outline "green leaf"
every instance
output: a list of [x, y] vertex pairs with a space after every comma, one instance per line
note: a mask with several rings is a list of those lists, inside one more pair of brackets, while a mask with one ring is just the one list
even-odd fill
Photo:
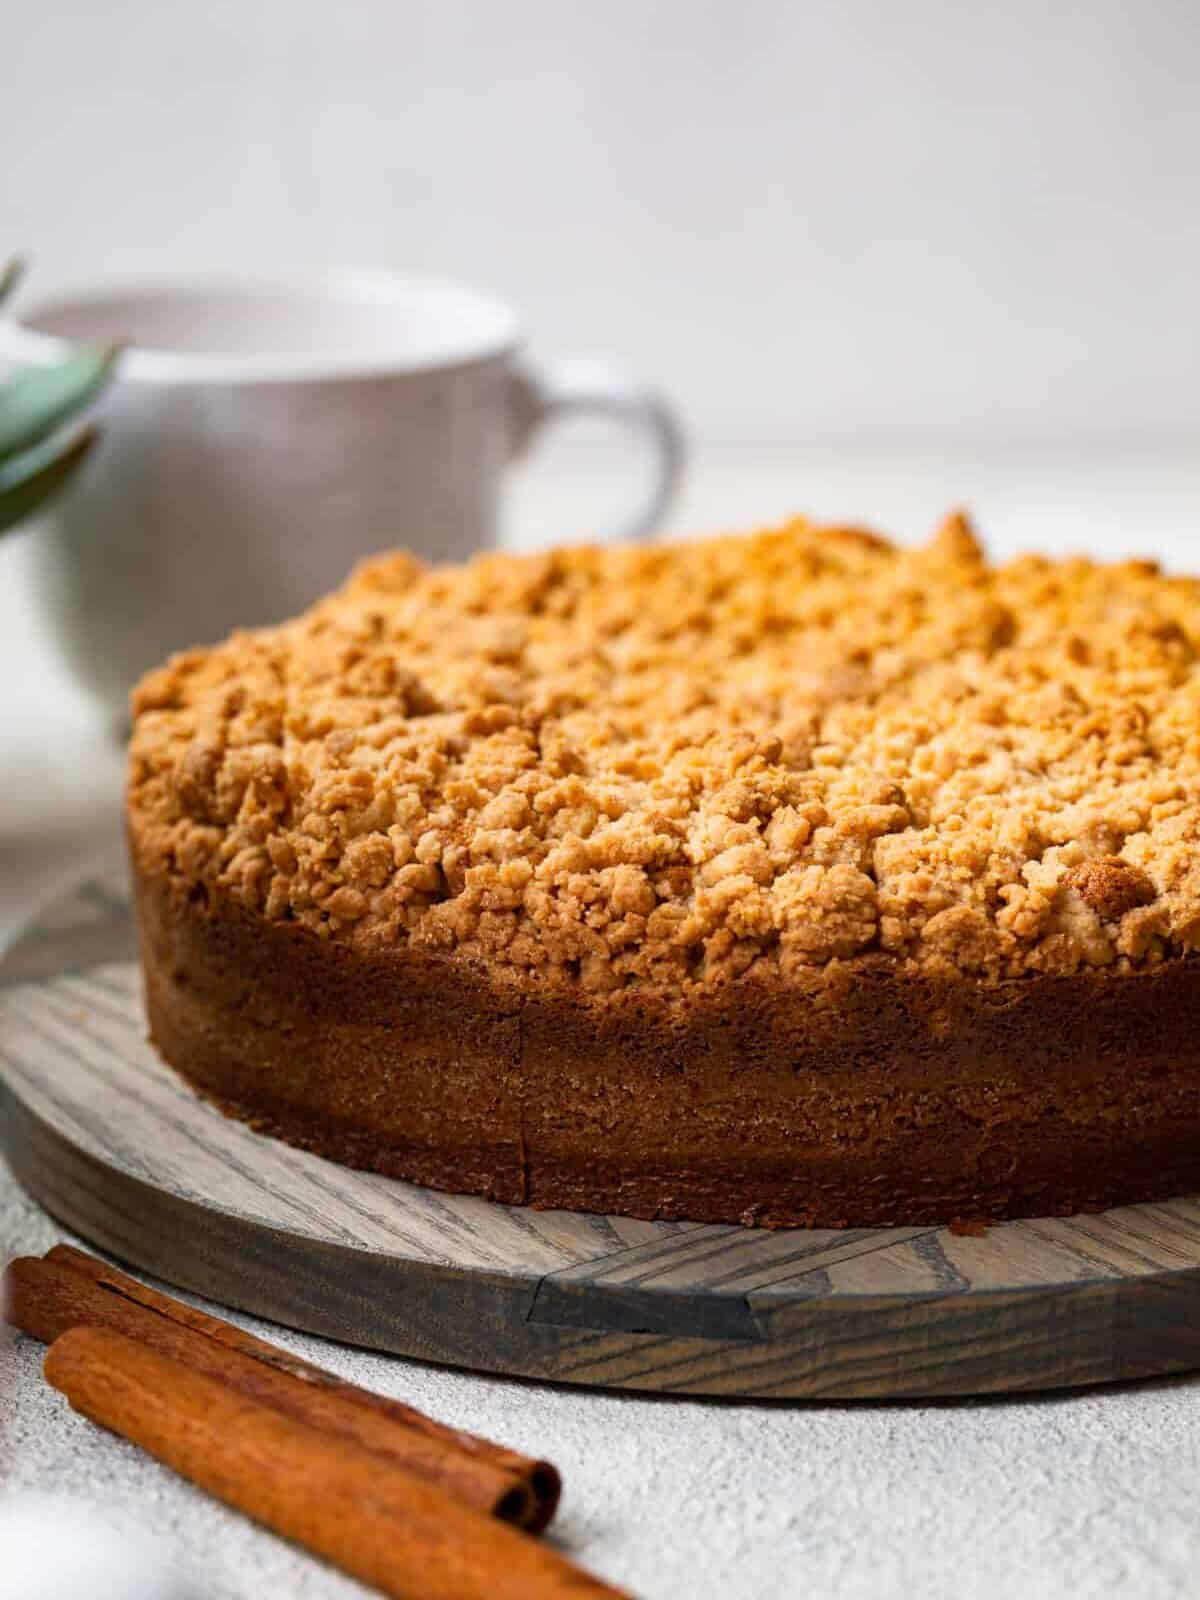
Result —
[[0, 536], [27, 518], [66, 485], [90, 451], [98, 436], [98, 429], [88, 425], [63, 447], [57, 441], [0, 466]]
[[25, 263], [20, 257], [12, 257], [0, 272], [0, 304], [3, 304], [13, 291], [24, 274], [25, 268]]
[[89, 404], [106, 386], [118, 353], [114, 347], [98, 351], [78, 350], [54, 366], [25, 370], [0, 387], [0, 463], [39, 444]]

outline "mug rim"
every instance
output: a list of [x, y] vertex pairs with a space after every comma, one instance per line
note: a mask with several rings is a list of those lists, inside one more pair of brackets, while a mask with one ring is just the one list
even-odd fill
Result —
[[473, 316], [481, 326], [443, 355], [431, 353], [409, 358], [392, 348], [372, 354], [326, 350], [245, 353], [174, 349], [132, 341], [122, 349], [119, 380], [155, 383], [243, 384], [286, 381], [314, 382], [451, 371], [492, 361], [513, 352], [523, 336], [516, 312], [500, 297], [452, 278], [403, 273], [384, 268], [333, 268], [321, 270], [106, 278], [74, 287], [69, 285], [0, 319], [0, 343], [13, 355], [39, 365], [57, 361], [82, 342], [34, 327], [37, 319], [100, 306], [113, 300], [165, 300], [223, 296], [281, 294], [327, 302], [387, 305], [410, 295], [458, 299], [466, 317]]

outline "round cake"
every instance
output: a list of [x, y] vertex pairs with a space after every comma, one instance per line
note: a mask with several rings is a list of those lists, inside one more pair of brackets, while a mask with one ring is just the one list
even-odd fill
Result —
[[1200, 582], [1162, 576], [1152, 564], [1024, 559], [990, 566], [963, 517], [952, 516], [928, 546], [901, 549], [860, 530], [805, 525], [673, 546], [568, 549], [431, 569], [400, 553], [375, 560], [300, 619], [176, 657], [137, 689], [127, 808], [151, 1033], [166, 1061], [228, 1113], [334, 1160], [498, 1201], [655, 1217], [781, 1225], [921, 1224], [1097, 1209], [1200, 1187]]

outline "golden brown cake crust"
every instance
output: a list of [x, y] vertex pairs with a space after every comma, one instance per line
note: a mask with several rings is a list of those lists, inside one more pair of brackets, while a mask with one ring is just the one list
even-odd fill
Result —
[[[900, 551], [867, 535], [795, 524], [773, 533], [680, 546], [483, 557], [462, 568], [422, 569], [405, 556], [382, 558], [298, 621], [176, 658], [136, 691], [130, 794], [132, 822], [147, 850], [271, 921], [294, 921], [326, 938], [359, 946], [457, 950], [519, 973], [554, 967], [590, 991], [719, 982], [764, 965], [785, 975], [873, 950], [903, 964], [991, 977], [1149, 965], [1200, 943], [1200, 604], [1195, 581], [1162, 577], [1141, 562], [1111, 567], [1030, 558], [992, 569], [958, 518], [927, 548]], [[1099, 887], [1119, 871], [1120, 891]]]
[[302, 619], [176, 658], [138, 688], [128, 796], [152, 1026], [165, 1055], [205, 1091], [266, 1127], [348, 1161], [506, 1199], [702, 1218], [814, 1222], [919, 1221], [1091, 1206], [1194, 1186], [1200, 1145], [1200, 864], [1200, 585], [1134, 562], [1112, 567], [1031, 558], [991, 568], [961, 517], [952, 517], [929, 547], [902, 551], [867, 533], [806, 526], [681, 546], [484, 557], [462, 568], [424, 569], [405, 556], [382, 557]]

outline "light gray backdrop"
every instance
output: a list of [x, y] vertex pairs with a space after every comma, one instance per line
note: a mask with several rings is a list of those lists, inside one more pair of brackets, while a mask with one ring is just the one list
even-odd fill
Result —
[[1170, 443], [1200, 425], [1200, 199], [1200, 32], [1191, 0], [1099, 0], [1063, 6], [1020, 0], [1004, 5], [763, 0], [426, 0], [248, 0], [166, 6], [158, 0], [0, 0], [0, 239], [37, 252], [43, 284], [123, 270], [344, 262], [393, 265], [472, 276], [521, 301], [541, 347], [613, 348], [631, 357], [683, 400], [702, 440], [976, 445], [1042, 439]]

